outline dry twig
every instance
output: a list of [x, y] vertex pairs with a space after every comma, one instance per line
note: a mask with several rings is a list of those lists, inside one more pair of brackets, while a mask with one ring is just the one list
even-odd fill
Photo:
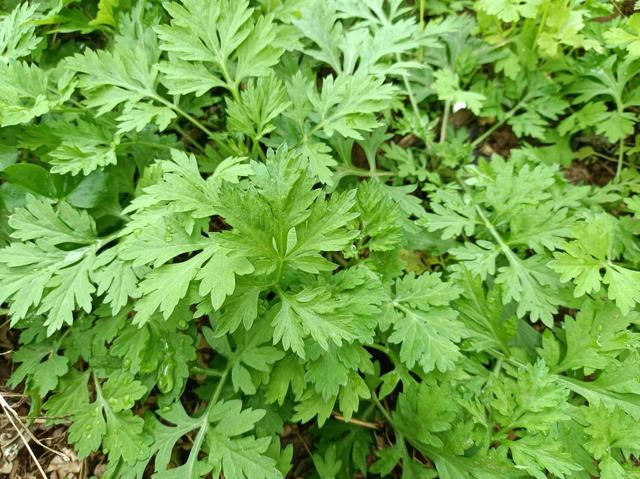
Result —
[[26, 437], [23, 435], [22, 430], [26, 431], [28, 437], [41, 447], [50, 452], [63, 459], [64, 461], [69, 462], [70, 458], [65, 454], [51, 448], [39, 440], [23, 422], [18, 414], [5, 399], [4, 393], [0, 393], [0, 405], [2, 408], [5, 415], [15, 430], [35, 463], [38, 470], [44, 479], [47, 479], [46, 473], [42, 468], [33, 451]]

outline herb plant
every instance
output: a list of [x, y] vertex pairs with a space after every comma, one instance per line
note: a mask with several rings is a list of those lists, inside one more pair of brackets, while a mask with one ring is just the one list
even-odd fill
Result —
[[494, 479], [499, 478], [640, 479], [640, 329], [640, 178], [634, 166], [639, 153], [640, 17], [627, 2], [536, 0], [420, 1], [386, 0], [128, 0], [3, 2], [0, 25], [0, 303], [16, 347], [10, 356], [14, 372], [4, 384], [29, 398], [29, 418], [68, 425], [67, 438], [80, 458], [105, 456], [105, 478], [184, 478], [267, 479], [283, 477]]

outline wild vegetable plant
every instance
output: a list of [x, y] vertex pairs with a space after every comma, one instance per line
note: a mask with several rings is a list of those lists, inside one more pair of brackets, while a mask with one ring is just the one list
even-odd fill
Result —
[[640, 64], [637, 59], [637, 19], [616, 2], [533, 0], [407, 2], [400, 0], [141, 0], [4, 3], [0, 27], [0, 299], [16, 348], [7, 385], [29, 398], [29, 418], [44, 416], [68, 425], [67, 439], [80, 458], [104, 456], [107, 478], [168, 478], [388, 477], [449, 479], [639, 477], [640, 323], [640, 180], [636, 171]]

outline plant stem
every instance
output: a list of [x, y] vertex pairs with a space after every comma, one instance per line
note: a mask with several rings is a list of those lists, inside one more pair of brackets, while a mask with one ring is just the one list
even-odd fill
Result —
[[625, 147], [624, 138], [622, 138], [619, 143], [618, 154], [618, 159], [616, 171], [615, 175], [614, 180], [618, 180], [621, 173], [624, 160], [624, 151]]
[[[376, 394], [375, 391], [371, 391], [371, 400], [382, 414], [385, 419], [389, 424], [391, 426], [395, 429], [394, 422], [392, 418], [386, 409], [382, 404]], [[402, 438], [402, 434], [395, 431], [398, 439]]]
[[229, 363], [221, 374], [220, 379], [212, 396], [210, 401], [201, 417], [202, 419], [200, 427], [194, 441], [186, 463], [190, 475], [188, 477], [192, 476], [204, 439], [209, 427], [209, 416], [212, 409], [217, 404], [229, 374], [231, 367], [231, 363]]
[[381, 429], [379, 424], [353, 418], [347, 419], [343, 416], [337, 413], [333, 413], [332, 415], [335, 419], [349, 423], [358, 426], [369, 429], [377, 430]]
[[442, 144], [445, 142], [446, 138], [447, 127], [448, 125], [450, 113], [451, 105], [451, 101], [446, 99], [445, 104], [440, 133], [439, 143]]
[[[403, 81], [410, 103], [415, 114], [418, 120], [420, 117], [420, 111], [411, 86], [409, 82], [407, 74], [401, 74]], [[399, 63], [401, 60], [400, 54], [396, 54], [396, 59]]]
[[227, 379], [231, 369], [231, 362], [226, 367], [224, 371], [220, 375], [220, 379], [215, 391], [207, 408], [207, 413], [213, 408], [219, 399]]
[[549, 11], [550, 4], [551, 4], [550, 0], [546, 0], [543, 12], [540, 23], [536, 32], [532, 47], [535, 52], [537, 49], [537, 43], [540, 35], [545, 26], [547, 19]]
[[185, 140], [199, 151], [204, 154], [205, 153], [205, 149], [190, 135], [181, 127], [179, 126], [177, 122], [174, 122], [173, 126], [175, 130], [179, 132]]
[[[375, 343], [370, 344], [365, 344], [365, 348], [366, 347], [377, 350], [385, 354], [392, 362], [398, 371], [398, 373], [403, 381], [410, 382], [412, 379], [411, 375], [398, 356], [396, 352], [385, 346]], [[403, 310], [403, 307], [399, 305], [398, 308]]]
[[205, 368], [196, 366], [191, 368], [191, 371], [198, 374], [201, 374], [213, 377], [222, 377], [223, 373], [223, 371], [218, 370], [210, 368]]
[[213, 133], [207, 128], [199, 121], [188, 113], [183, 110], [178, 106], [174, 104], [162, 97], [156, 94], [152, 94], [152, 98], [162, 104], [170, 108], [184, 118], [191, 122], [195, 126], [203, 132], [210, 138], [213, 138]]
[[[424, 28], [425, 24], [424, 20], [425, 10], [425, 0], [420, 0], [419, 3], [419, 20], [420, 30], [422, 31]], [[424, 47], [421, 45], [418, 52], [418, 59], [421, 63], [422, 62], [424, 58]]]
[[155, 143], [147, 141], [138, 140], [132, 141], [121, 142], [116, 146], [137, 146], [135, 145], [146, 146], [151, 148], [164, 149], [171, 149], [171, 146], [160, 143]]
[[240, 102], [240, 97], [238, 87], [238, 85], [236, 81], [232, 79], [230, 74], [225, 63], [221, 61], [220, 66], [220, 70], [224, 80], [226, 84], [226, 88], [232, 93], [233, 98], [236, 102]]
[[260, 139], [262, 138], [252, 138], [252, 145], [251, 149], [250, 156], [253, 157], [257, 154], [259, 158], [263, 161], [267, 160], [266, 159], [264, 152], [260, 146]]
[[522, 105], [526, 100], [526, 95], [510, 110], [506, 113], [503, 119], [497, 122], [471, 143], [472, 148], [476, 148], [480, 144], [488, 138], [499, 128], [503, 125], [520, 109]]
[[49, 110], [49, 113], [61, 113], [59, 114], [66, 113], [82, 113], [86, 111], [87, 110], [82, 108], [68, 107], [64, 107], [60, 108], [57, 108]]
[[357, 168], [342, 167], [338, 167], [337, 172], [339, 174], [342, 176], [350, 176], [373, 177], [379, 177], [394, 176], [395, 173], [383, 171], [369, 171]]

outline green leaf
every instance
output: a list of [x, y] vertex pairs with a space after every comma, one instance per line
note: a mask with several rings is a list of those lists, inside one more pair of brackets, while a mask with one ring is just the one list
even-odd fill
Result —
[[390, 343], [400, 344], [400, 359], [411, 369], [417, 362], [426, 373], [436, 369], [443, 372], [452, 369], [461, 355], [455, 343], [459, 342], [465, 333], [460, 322], [456, 322], [457, 313], [448, 307], [449, 303], [459, 295], [460, 290], [454, 286], [441, 281], [439, 275], [426, 273], [416, 278], [413, 273], [395, 281], [395, 295], [392, 300], [394, 311], [394, 331], [389, 338]]
[[51, 178], [48, 171], [42, 167], [34, 164], [24, 163], [20, 163], [7, 166], [2, 170], [2, 174], [6, 178], [8, 182], [21, 187], [32, 193], [52, 198], [56, 196], [56, 191], [53, 180]]
[[401, 430], [420, 443], [433, 445], [439, 448], [444, 444], [437, 434], [451, 429], [459, 407], [450, 399], [451, 389], [446, 386], [429, 386], [423, 383], [417, 384], [412, 382], [398, 397], [398, 404], [394, 413], [394, 418]]
[[142, 325], [149, 321], [152, 315], [157, 311], [161, 312], [164, 318], [168, 319], [181, 299], [185, 297], [191, 283], [195, 278], [200, 268], [210, 255], [204, 252], [184, 262], [173, 264], [166, 264], [150, 272], [140, 284], [138, 291], [142, 298], [136, 302], [135, 324]]
[[640, 272], [623, 267], [612, 262], [617, 258], [613, 254], [616, 226], [615, 219], [607, 214], [603, 213], [593, 216], [574, 228], [574, 235], [576, 239], [566, 244], [563, 252], [554, 253], [555, 260], [550, 263], [550, 267], [560, 274], [561, 281], [565, 282], [573, 280], [575, 286], [573, 294], [577, 297], [587, 294], [597, 293], [603, 284], [608, 286], [608, 295], [624, 313], [629, 312], [640, 300], [640, 294], [634, 286], [640, 278]]
[[167, 88], [170, 94], [175, 95], [184, 95], [193, 93], [197, 96], [202, 96], [210, 90], [216, 88], [221, 87], [225, 85], [223, 81], [215, 75], [210, 72], [204, 65], [196, 63], [196, 64], [178, 60], [177, 59], [170, 62], [161, 62], [158, 67], [162, 75], [160, 80]]
[[74, 412], [74, 421], [69, 430], [69, 442], [75, 445], [76, 450], [80, 458], [85, 458], [92, 452], [98, 449], [101, 445], [103, 436], [106, 434], [106, 423], [100, 407], [98, 403], [93, 403], [82, 406]]
[[150, 438], [143, 432], [144, 421], [139, 417], [135, 416], [128, 407], [132, 406], [134, 401], [141, 398], [147, 389], [136, 381], [122, 373], [116, 376], [112, 376], [104, 385], [103, 391], [94, 376], [94, 382], [98, 391], [96, 401], [81, 407], [74, 415], [74, 421], [69, 431], [69, 441], [75, 443], [80, 457], [85, 457], [91, 452], [97, 450], [102, 442], [105, 452], [108, 452], [110, 460], [116, 461], [121, 457], [125, 462], [132, 463], [145, 457], [148, 453], [148, 443]]
[[376, 119], [375, 113], [385, 109], [393, 100], [397, 90], [393, 85], [383, 82], [383, 80], [361, 74], [353, 75], [341, 75], [336, 77], [328, 76], [323, 79], [321, 92], [317, 92], [315, 88], [310, 91], [309, 98], [314, 111], [310, 118], [316, 125], [314, 130], [321, 130], [328, 138], [336, 132], [346, 137], [357, 139], [364, 139], [359, 131], [371, 131], [381, 125]]
[[318, 289], [310, 289], [302, 291], [295, 296], [281, 295], [281, 300], [271, 324], [274, 328], [274, 342], [281, 342], [285, 350], [291, 350], [301, 357], [305, 358], [304, 345], [304, 338], [311, 336], [326, 351], [329, 347], [329, 341], [339, 346], [343, 340], [350, 340], [355, 338], [355, 332], [350, 324], [349, 318], [333, 314], [335, 307], [328, 292]]
[[336, 458], [336, 445], [332, 444], [326, 449], [324, 457], [317, 454], [313, 454], [313, 462], [317, 472], [322, 477], [328, 479], [333, 479], [340, 472], [342, 465], [342, 461]]
[[240, 93], [240, 101], [227, 99], [228, 128], [232, 131], [238, 131], [257, 141], [275, 129], [275, 125], [271, 122], [287, 109], [290, 105], [282, 82], [272, 75], [265, 77], [261, 77], [254, 81], [249, 81], [245, 89]]
[[546, 479], [548, 476], [545, 470], [559, 478], [571, 477], [575, 473], [584, 470], [581, 466], [572, 461], [572, 457], [567, 452], [562, 450], [561, 444], [553, 441], [546, 437], [539, 435], [537, 436], [528, 436], [520, 440], [512, 442], [509, 446], [514, 460], [518, 467], [525, 470], [534, 477], [538, 479]]
[[0, 63], [7, 63], [12, 60], [27, 56], [38, 46], [41, 40], [34, 35], [35, 31], [36, 21], [39, 16], [36, 12], [38, 8], [37, 2], [30, 4], [26, 2], [19, 5], [0, 20]]
[[181, 404], [177, 403], [159, 414], [163, 419], [175, 426], [166, 426], [157, 422], [154, 431], [155, 442], [152, 454], [157, 454], [155, 462], [156, 477], [186, 477], [178, 474], [187, 474], [187, 477], [202, 477], [195, 471], [199, 468], [197, 458], [199, 450], [193, 448], [186, 463], [177, 468], [166, 471], [174, 447], [179, 439], [194, 430], [198, 430], [198, 438], [197, 449], [206, 441], [209, 452], [207, 461], [218, 476], [222, 471], [226, 477], [240, 479], [257, 477], [261, 479], [281, 477], [274, 460], [264, 454], [269, 446], [270, 439], [243, 435], [255, 429], [255, 424], [265, 415], [263, 410], [242, 409], [241, 400], [213, 403], [202, 416], [195, 418], [188, 416]]
[[491, 403], [496, 419], [501, 425], [513, 428], [527, 428], [528, 431], [546, 434], [554, 424], [571, 419], [569, 415], [570, 407], [568, 402], [569, 396], [569, 390], [563, 383], [559, 384], [556, 377], [550, 373], [548, 368], [543, 361], [539, 360], [534, 364], [518, 369], [513, 378], [502, 376], [492, 390], [493, 398]]
[[485, 11], [489, 14], [497, 17], [504, 22], [513, 22], [518, 21], [521, 17], [526, 18], [536, 18], [538, 11], [544, 0], [479, 0], [478, 4], [479, 8]]
[[56, 211], [50, 203], [29, 195], [26, 200], [25, 206], [16, 210], [9, 220], [9, 224], [14, 230], [12, 237], [23, 241], [36, 240], [44, 238], [52, 245], [67, 243], [89, 244], [96, 240], [96, 227], [94, 221], [87, 212], [74, 209], [66, 203], [61, 202]]
[[249, 172], [238, 163], [242, 160], [236, 158], [227, 159], [217, 167], [226, 174], [231, 165], [236, 165], [237, 174], [228, 178], [221, 173], [215, 173], [207, 182], [201, 176], [195, 156], [186, 154], [172, 148], [171, 153], [171, 159], [159, 163], [163, 173], [162, 177], [158, 182], [146, 187], [143, 194], [137, 197], [125, 211], [127, 212], [158, 205], [176, 212], [193, 212], [194, 216], [198, 218], [206, 217], [216, 214], [218, 202], [217, 193], [217, 186], [218, 180], [237, 182], [237, 176], [244, 176]]
[[[42, 300], [38, 313], [47, 315], [47, 319], [44, 324], [48, 327], [48, 333], [58, 330], [65, 324], [73, 324], [73, 312], [77, 309], [81, 309], [88, 313], [92, 311], [92, 296], [96, 289], [90, 279], [90, 275], [95, 259], [90, 253], [72, 266], [55, 273], [48, 284], [53, 288]], [[64, 262], [76, 262], [75, 258], [68, 259], [71, 253]]]
[[635, 418], [640, 417], [640, 389], [638, 388], [636, 370], [637, 362], [633, 359], [619, 364], [614, 364], [602, 372], [595, 381], [588, 382], [564, 376], [556, 378], [557, 380], [573, 391], [579, 394], [589, 401], [594, 406], [602, 405], [610, 410], [619, 408]]
[[0, 62], [0, 103], [2, 107], [0, 114], [0, 126], [4, 127], [26, 123], [45, 114], [59, 102], [48, 90], [49, 78], [48, 73], [37, 66], [18, 61], [13, 61], [8, 63]]
[[103, 393], [108, 399], [109, 406], [112, 411], [117, 412], [123, 411], [132, 408], [136, 400], [140, 399], [146, 393], [147, 388], [126, 373], [123, 372], [112, 375], [103, 387]]
[[586, 449], [593, 454], [595, 458], [600, 460], [599, 467], [603, 478], [618, 478], [627, 477], [625, 470], [619, 462], [620, 456], [614, 453], [618, 450], [628, 450], [637, 448], [640, 438], [636, 430], [633, 426], [634, 421], [619, 409], [611, 410], [601, 406], [591, 405], [585, 409], [585, 417], [589, 424], [585, 431], [589, 439], [585, 445]]
[[110, 304], [111, 308], [112, 314], [117, 314], [128, 302], [130, 297], [137, 297], [138, 276], [131, 263], [115, 259], [115, 250], [111, 250], [99, 256], [95, 264], [95, 268], [90, 274], [91, 280], [98, 286], [96, 293], [99, 296], [105, 295], [104, 298], [105, 303]]
[[63, 356], [56, 354], [45, 344], [41, 344], [36, 346], [27, 346], [23, 347], [13, 355], [13, 361], [21, 364], [14, 372], [7, 383], [8, 387], [15, 387], [25, 379], [27, 379], [27, 389], [36, 392], [40, 397], [44, 397], [49, 391], [56, 389], [59, 378], [65, 375], [69, 369], [68, 366], [68, 360]]
[[607, 42], [615, 46], [627, 48], [626, 49], [631, 58], [635, 58], [640, 57], [640, 14], [636, 13], [625, 19], [625, 24], [626, 28], [615, 27], [610, 29], [604, 33], [604, 37]]
[[562, 370], [584, 368], [588, 370], [603, 369], [613, 364], [616, 357], [622, 353], [631, 345], [638, 343], [640, 337], [628, 329], [630, 325], [634, 320], [634, 315], [624, 315], [611, 303], [598, 304], [593, 302], [586, 302], [575, 318], [565, 317], [563, 330], [565, 336], [566, 352], [558, 367]]
[[[205, 68], [209, 73], [205, 74], [210, 87], [223, 85], [231, 91], [235, 91], [240, 82], [250, 77], [266, 76], [269, 72], [269, 68], [275, 65], [284, 51], [284, 47], [291, 44], [284, 40], [292, 40], [285, 27], [275, 23], [272, 15], [252, 17], [253, 10], [245, 0], [233, 5], [227, 0], [184, 0], [180, 2], [165, 3], [165, 7], [172, 19], [170, 25], [158, 25], [155, 29], [161, 41], [161, 48], [178, 56], [183, 60], [196, 63], [189, 67], [193, 72]], [[193, 84], [186, 91], [204, 92], [205, 85], [200, 82], [195, 90]], [[176, 71], [168, 70], [170, 81], [177, 78]], [[183, 87], [178, 87], [182, 93], [186, 92]], [[211, 25], [215, 26], [212, 33]], [[173, 92], [179, 91], [174, 87]]]
[[457, 105], [458, 109], [463, 108], [467, 108], [477, 115], [478, 115], [485, 99], [485, 95], [469, 91], [461, 90], [459, 76], [450, 69], [440, 69], [435, 74], [435, 80], [433, 84], [433, 88], [437, 94], [440, 100], [449, 102], [452, 106]]
[[49, 397], [44, 406], [50, 416], [68, 416], [74, 414], [89, 403], [89, 397], [87, 387], [89, 376], [89, 372], [79, 372], [78, 370], [71, 368], [68, 373], [61, 377], [59, 381], [55, 393]]
[[[125, 36], [118, 38], [118, 42], [127, 46], [117, 46], [113, 51], [101, 50], [95, 51], [89, 50], [82, 54], [77, 54], [67, 61], [67, 68], [80, 74], [79, 85], [86, 97], [85, 103], [88, 108], [97, 108], [97, 116], [103, 115], [121, 105], [125, 106], [123, 112], [118, 118], [119, 124], [119, 132], [126, 132], [137, 129], [138, 131], [148, 122], [154, 121], [160, 129], [164, 129], [175, 115], [169, 103], [158, 95], [156, 88], [158, 74], [155, 65], [158, 60], [159, 52], [155, 46], [155, 39], [139, 39]], [[159, 102], [162, 106], [153, 105], [153, 102]], [[146, 40], [150, 45], [144, 45]]]
[[90, 24], [95, 25], [108, 25], [114, 27], [116, 26], [116, 21], [114, 15], [114, 11], [119, 5], [119, 0], [99, 0], [98, 5], [98, 11], [95, 18], [91, 20]]
[[236, 287], [236, 275], [248, 275], [254, 271], [253, 265], [245, 258], [238, 256], [230, 256], [230, 252], [222, 248], [218, 248], [198, 274], [195, 279], [201, 279], [199, 290], [199, 294], [204, 295], [210, 295], [212, 305], [215, 309], [219, 309], [225, 301], [226, 297], [232, 294]]

